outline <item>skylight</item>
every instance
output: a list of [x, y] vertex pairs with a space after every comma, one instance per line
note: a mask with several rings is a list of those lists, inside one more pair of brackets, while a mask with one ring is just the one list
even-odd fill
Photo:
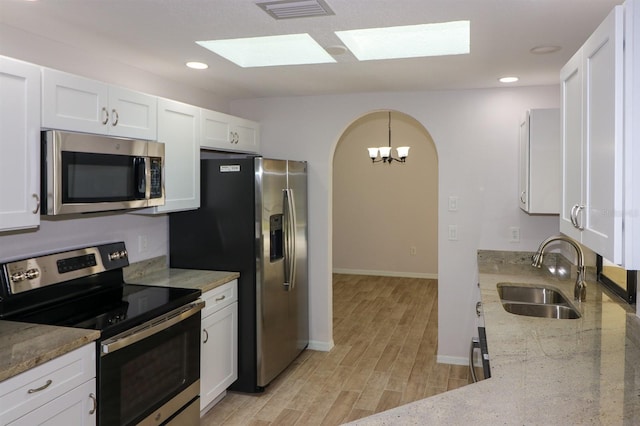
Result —
[[242, 67], [259, 67], [308, 64], [329, 63], [336, 62], [334, 58], [330, 55], [308, 34], [297, 34], [221, 40], [197, 41], [197, 44], [213, 52]]
[[470, 50], [470, 21], [454, 21], [441, 23], [366, 29], [341, 31], [336, 31], [337, 35], [358, 60], [373, 60], [435, 56], [468, 54]]

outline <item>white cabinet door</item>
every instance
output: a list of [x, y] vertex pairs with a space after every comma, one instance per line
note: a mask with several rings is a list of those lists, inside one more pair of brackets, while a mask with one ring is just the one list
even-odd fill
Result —
[[237, 379], [237, 301], [202, 319], [203, 337], [201, 348], [201, 382], [200, 409], [203, 410], [220, 395]]
[[[200, 112], [198, 107], [162, 98], [158, 102], [158, 141], [165, 143], [165, 205], [153, 208], [152, 212], [159, 213], [196, 209], [200, 207]], [[149, 209], [145, 209], [140, 212], [149, 212]]]
[[618, 264], [622, 262], [623, 174], [622, 150], [623, 146], [623, 16], [622, 7], [617, 6], [590, 37], [584, 45], [561, 71], [562, 115], [563, 189], [560, 224], [561, 231], [579, 241], [597, 253]]
[[582, 242], [597, 253], [619, 265], [622, 261], [623, 175], [623, 33], [623, 14], [622, 7], [616, 7], [613, 11], [589, 38], [583, 47], [583, 106], [583, 146], [584, 152], [583, 165], [584, 215], [580, 218], [584, 228]]
[[67, 426], [71, 425], [84, 426], [88, 426], [95, 425], [97, 415], [96, 410], [97, 406], [96, 393], [96, 380], [92, 379], [51, 401], [8, 424], [8, 426], [30, 426], [34, 425], [55, 426]]
[[156, 140], [157, 136], [157, 98], [153, 96], [114, 86], [109, 86], [109, 112], [110, 116], [109, 129], [109, 134], [116, 136], [147, 140]]
[[157, 98], [152, 96], [67, 73], [45, 68], [43, 72], [43, 85], [42, 124], [44, 128], [102, 134], [155, 141], [157, 132]]
[[246, 152], [259, 153], [259, 124], [255, 122], [237, 117], [233, 117], [231, 128], [232, 136], [235, 141], [235, 150]]
[[520, 122], [519, 131], [519, 204], [520, 208], [526, 212], [529, 212], [528, 194], [529, 178], [529, 111], [527, 111], [524, 119]]
[[40, 89], [41, 85], [40, 68], [34, 65], [0, 56], [0, 231], [20, 229], [39, 226], [40, 220], [39, 203], [40, 189]]
[[582, 147], [582, 52], [580, 49], [561, 70], [561, 135], [562, 159], [562, 190], [560, 220], [560, 231], [565, 234], [579, 241], [581, 240], [581, 231], [574, 224], [575, 222], [573, 216], [576, 210], [576, 206], [582, 206], [582, 166], [583, 160]]
[[239, 152], [259, 153], [259, 124], [252, 121], [214, 111], [202, 109], [201, 112], [202, 121], [201, 126], [201, 146], [206, 149]]
[[521, 167], [521, 176], [524, 168], [524, 183], [520, 195], [521, 208], [531, 214], [558, 214], [560, 209], [560, 190], [561, 182], [560, 171], [561, 167], [560, 142], [560, 121], [558, 109], [551, 108], [547, 109], [533, 109], [527, 112], [525, 122], [521, 126], [521, 151], [521, 162], [526, 162]]
[[202, 109], [201, 112], [201, 147], [218, 150], [230, 149], [231, 143], [231, 125], [230, 121], [231, 117], [229, 115], [210, 110]]

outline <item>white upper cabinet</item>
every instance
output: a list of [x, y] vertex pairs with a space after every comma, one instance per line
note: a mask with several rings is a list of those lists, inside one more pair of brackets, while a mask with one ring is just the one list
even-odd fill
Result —
[[623, 77], [624, 14], [622, 6], [616, 6], [609, 15], [561, 71], [562, 110], [561, 114], [563, 167], [562, 172], [562, 199], [560, 223], [560, 231], [579, 241], [597, 253], [618, 264], [623, 262], [623, 237], [622, 233], [623, 207]]
[[150, 214], [196, 209], [200, 207], [200, 108], [172, 100], [158, 98], [158, 142], [165, 143], [165, 205], [136, 211], [134, 213]]
[[44, 67], [43, 77], [42, 127], [46, 128], [108, 135], [148, 140], [156, 140], [157, 130], [157, 97], [110, 85], [97, 81], [50, 69]]
[[40, 186], [40, 95], [41, 82], [39, 67], [31, 64], [0, 56], [0, 231], [21, 229], [39, 226], [40, 220], [39, 204]]
[[259, 153], [260, 148], [259, 143], [259, 124], [255, 122], [226, 114], [204, 109], [201, 109], [201, 147], [207, 149], [255, 153]]
[[519, 201], [521, 209], [530, 214], [558, 214], [560, 210], [560, 189], [561, 185], [560, 170], [561, 155], [560, 148], [560, 113], [558, 108], [553, 109], [534, 109], [527, 111], [520, 125], [520, 148]]

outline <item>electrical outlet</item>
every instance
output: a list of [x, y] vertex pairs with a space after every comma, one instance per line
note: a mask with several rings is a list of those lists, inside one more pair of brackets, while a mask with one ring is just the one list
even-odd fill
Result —
[[520, 241], [520, 228], [518, 227], [511, 227], [509, 228], [510, 236], [509, 241], [513, 243], [519, 243]]
[[449, 225], [448, 228], [448, 239], [451, 241], [457, 241], [458, 239], [458, 230], [457, 225]]
[[148, 240], [146, 235], [139, 235], [138, 238], [138, 249], [140, 253], [145, 252], [148, 250]]
[[415, 246], [411, 246], [409, 252], [410, 255], [412, 256], [416, 256], [417, 252], [417, 250]]
[[457, 211], [458, 209], [458, 197], [456, 196], [449, 196], [448, 203], [448, 211]]

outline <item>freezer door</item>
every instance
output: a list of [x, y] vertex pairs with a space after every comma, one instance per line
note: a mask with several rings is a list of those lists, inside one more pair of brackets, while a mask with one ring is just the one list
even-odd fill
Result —
[[298, 326], [297, 321], [297, 300], [291, 297], [290, 287], [286, 277], [286, 270], [290, 265], [287, 255], [290, 251], [288, 226], [290, 217], [284, 200], [288, 196], [287, 185], [287, 161], [256, 158], [256, 213], [257, 229], [261, 230], [257, 282], [256, 294], [257, 302], [257, 342], [258, 386], [265, 386], [291, 363], [299, 352], [296, 348]]

